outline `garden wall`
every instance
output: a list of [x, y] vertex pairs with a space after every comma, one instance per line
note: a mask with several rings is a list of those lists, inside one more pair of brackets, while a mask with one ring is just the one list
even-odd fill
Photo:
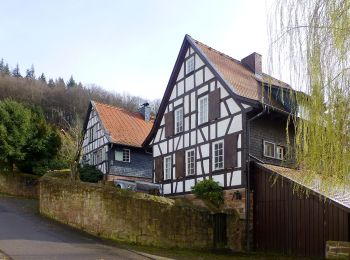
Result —
[[16, 172], [15, 173], [9, 172], [0, 172], [0, 193], [3, 193], [11, 195], [28, 197], [29, 198], [38, 198], [39, 194], [39, 177], [34, 175], [25, 174]]
[[[83, 230], [87, 232], [101, 237], [118, 241], [163, 247], [198, 248], [213, 248], [213, 218], [208, 210], [169, 199], [118, 189], [114, 187], [86, 183], [76, 182], [44, 176], [40, 182], [40, 210], [42, 214], [61, 222]], [[231, 233], [238, 232], [240, 223], [237, 216], [232, 215], [228, 218], [229, 222], [227, 232]], [[242, 244], [234, 244], [236, 240], [229, 239], [231, 249], [240, 249]]]

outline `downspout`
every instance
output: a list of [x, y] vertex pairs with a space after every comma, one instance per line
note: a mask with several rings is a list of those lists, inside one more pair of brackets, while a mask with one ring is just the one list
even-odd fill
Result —
[[247, 174], [246, 178], [247, 183], [246, 196], [246, 225], [247, 251], [251, 251], [250, 236], [249, 228], [250, 226], [250, 205], [251, 207], [250, 198], [250, 192], [251, 188], [250, 181], [250, 164], [251, 160], [250, 153], [250, 123], [254, 120], [255, 120], [265, 114], [267, 110], [265, 105], [263, 105], [263, 107], [262, 111], [254, 116], [248, 120], [247, 121], [247, 140], [248, 138], [247, 147], [246, 161], [247, 167]]

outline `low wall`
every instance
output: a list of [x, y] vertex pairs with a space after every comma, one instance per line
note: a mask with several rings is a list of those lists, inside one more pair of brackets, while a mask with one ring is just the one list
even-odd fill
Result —
[[[40, 182], [40, 210], [42, 214], [61, 222], [78, 228], [95, 235], [112, 240], [164, 247], [199, 248], [213, 248], [213, 218], [209, 211], [177, 202], [171, 199], [123, 190], [112, 187], [86, 183], [75, 182], [44, 176]], [[230, 226], [232, 230], [237, 230], [238, 220], [230, 215]], [[230, 248], [235, 248], [235, 245], [229, 245]]]
[[326, 259], [349, 259], [350, 257], [350, 242], [334, 241], [327, 241], [326, 244]]
[[39, 177], [34, 175], [26, 174], [15, 172], [16, 173], [8, 172], [0, 172], [0, 192], [11, 195], [28, 197], [29, 198], [38, 198], [39, 194]]

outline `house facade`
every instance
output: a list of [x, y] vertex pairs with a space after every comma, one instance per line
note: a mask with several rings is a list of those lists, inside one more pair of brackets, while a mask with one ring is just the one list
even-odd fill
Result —
[[[322, 193], [317, 186], [311, 187], [302, 182], [302, 171], [291, 169], [294, 164], [293, 155], [294, 127], [289, 116], [298, 109], [295, 99], [295, 91], [288, 85], [262, 72], [262, 56], [255, 52], [239, 61], [185, 35], [183, 42], [161, 103], [160, 108], [151, 131], [143, 145], [153, 148], [153, 164], [154, 181], [162, 185], [164, 195], [174, 197], [184, 196], [193, 197], [191, 189], [194, 185], [204, 179], [212, 179], [224, 188], [225, 208], [235, 208], [245, 224], [238, 237], [245, 236], [246, 244], [242, 247], [300, 256], [324, 257], [326, 240], [349, 240], [350, 213], [348, 201], [349, 193], [342, 194], [337, 190], [331, 195]], [[294, 195], [293, 188], [297, 184], [310, 191], [312, 197]], [[270, 180], [278, 176], [275, 186]], [[322, 238], [315, 240], [321, 234]]]
[[[241, 197], [245, 197], [247, 182], [248, 166], [247, 162], [253, 158], [260, 161], [278, 164], [284, 164], [286, 155], [287, 145], [285, 130], [287, 121], [288, 108], [279, 97], [281, 92], [288, 94], [291, 88], [287, 85], [270, 77], [262, 72], [261, 55], [254, 53], [240, 61], [236, 60], [197, 41], [186, 35], [168, 84], [153, 128], [145, 143], [153, 147], [154, 167], [154, 182], [162, 184], [164, 195], [169, 196], [185, 195], [191, 193], [191, 187], [203, 179], [210, 178], [216, 181], [227, 191], [239, 190]], [[247, 205], [241, 200], [240, 205], [243, 214]], [[269, 94], [269, 88], [277, 89], [274, 95]], [[232, 197], [232, 192], [228, 194], [228, 204]]]
[[150, 116], [150, 109], [146, 104], [141, 107], [139, 113], [130, 112], [120, 108], [92, 101], [91, 100], [88, 110], [86, 119], [84, 125], [84, 136], [82, 154], [82, 163], [95, 166], [103, 172], [106, 180], [124, 180], [133, 181], [137, 180], [151, 182], [152, 180], [152, 155], [150, 151], [143, 148], [142, 144], [152, 127], [153, 121]]

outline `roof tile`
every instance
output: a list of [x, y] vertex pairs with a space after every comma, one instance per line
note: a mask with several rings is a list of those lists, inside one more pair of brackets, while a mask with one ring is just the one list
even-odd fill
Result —
[[208, 46], [198, 41], [194, 40], [195, 43], [200, 49], [207, 57], [215, 67], [227, 83], [229, 83], [233, 89], [238, 95], [251, 99], [258, 101], [261, 101], [262, 97], [262, 83], [270, 84], [276, 86], [284, 88], [291, 89], [289, 85], [264, 73], [261, 75], [257, 75], [239, 61]]
[[127, 111], [121, 108], [116, 107], [100, 103], [94, 102], [95, 107], [99, 116], [103, 126], [107, 132], [111, 139], [113, 143], [130, 146], [137, 147], [142, 147], [142, 144], [150, 132], [152, 128], [154, 122], [153, 120], [145, 121], [143, 117], [140, 113]]

